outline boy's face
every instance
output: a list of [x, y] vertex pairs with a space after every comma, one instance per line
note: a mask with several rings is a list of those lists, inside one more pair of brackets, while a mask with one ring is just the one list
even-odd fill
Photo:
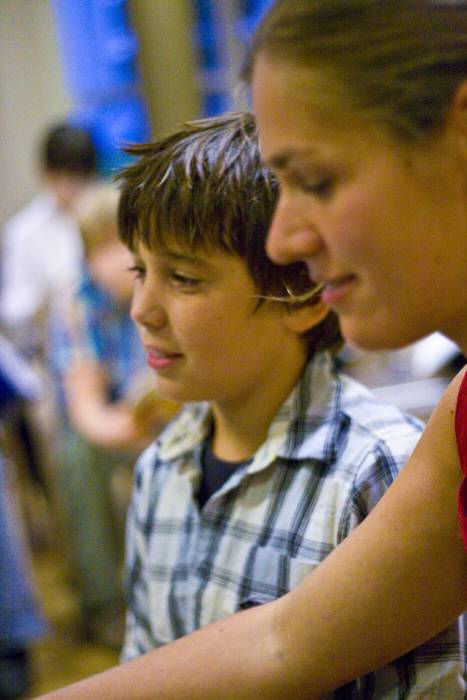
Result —
[[245, 263], [238, 257], [220, 253], [187, 253], [175, 248], [157, 252], [140, 245], [135, 255], [133, 302], [131, 314], [146, 350], [148, 363], [155, 371], [156, 389], [163, 398], [179, 401], [205, 400], [219, 404], [242, 407], [253, 396], [263, 391], [267, 395], [268, 387], [278, 381], [283, 367], [299, 355], [305, 361], [305, 347], [299, 335], [288, 327], [287, 313], [281, 304], [264, 302], [257, 310], [257, 291]]

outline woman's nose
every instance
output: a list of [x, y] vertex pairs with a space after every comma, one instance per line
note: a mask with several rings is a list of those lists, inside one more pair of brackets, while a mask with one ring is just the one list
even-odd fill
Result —
[[266, 244], [266, 252], [273, 261], [279, 264], [287, 264], [298, 261], [304, 261], [314, 256], [322, 247], [322, 241], [314, 225], [295, 200], [294, 204], [281, 195], [270, 226]]

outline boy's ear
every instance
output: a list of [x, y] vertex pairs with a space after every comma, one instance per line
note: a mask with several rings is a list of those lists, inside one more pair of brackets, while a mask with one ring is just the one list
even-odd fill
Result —
[[287, 307], [285, 311], [284, 321], [289, 329], [299, 334], [302, 334], [319, 324], [331, 310], [324, 303], [320, 301], [314, 305], [308, 304], [304, 304], [297, 307]]

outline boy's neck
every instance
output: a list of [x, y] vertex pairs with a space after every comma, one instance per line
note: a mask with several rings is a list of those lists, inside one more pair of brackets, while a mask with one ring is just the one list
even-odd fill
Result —
[[215, 425], [214, 434], [211, 445], [212, 452], [217, 458], [227, 462], [237, 463], [252, 457], [260, 445], [265, 441], [269, 425], [255, 426], [250, 431], [250, 426], [244, 426], [244, 430], [240, 425], [233, 425], [223, 421], [215, 421]]
[[267, 385], [252, 392], [247, 401], [239, 400], [237, 405], [225, 404], [218, 402], [211, 402], [214, 424], [211, 448], [214, 455], [222, 460], [236, 462], [250, 458], [265, 441], [271, 424], [277, 412], [289, 395], [299, 380], [307, 361], [306, 357], [301, 355], [296, 357], [294, 361], [288, 363], [286, 368], [278, 366], [276, 374]]

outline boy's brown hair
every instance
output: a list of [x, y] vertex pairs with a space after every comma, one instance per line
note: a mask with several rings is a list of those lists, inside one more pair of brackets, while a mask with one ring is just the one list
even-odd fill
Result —
[[[285, 298], [284, 303], [317, 303], [318, 294], [306, 302], [294, 299], [311, 289], [306, 266], [301, 262], [283, 266], [274, 264], [265, 253], [266, 238], [278, 197], [278, 184], [274, 176], [261, 162], [253, 114], [243, 112], [183, 123], [175, 132], [155, 142], [131, 147], [127, 152], [139, 157], [138, 161], [122, 170], [117, 177], [121, 190], [119, 209], [119, 228], [121, 240], [133, 251], [141, 241], [149, 249], [160, 250], [173, 243], [187, 251], [222, 252], [243, 258], [258, 289], [259, 303], [264, 296]], [[330, 311], [325, 319], [305, 335], [311, 352], [320, 349], [337, 349], [342, 341], [336, 315]]]

